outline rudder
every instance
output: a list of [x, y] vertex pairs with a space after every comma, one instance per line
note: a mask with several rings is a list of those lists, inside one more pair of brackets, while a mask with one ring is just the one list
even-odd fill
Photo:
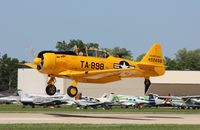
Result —
[[160, 44], [158, 43], [154, 43], [150, 50], [149, 50], [140, 62], [145, 64], [157, 66], [163, 66], [164, 68], [164, 59], [162, 54], [162, 50]]
[[144, 57], [139, 63], [140, 67], [144, 68], [143, 69], [147, 68], [145, 69], [152, 68], [150, 69], [154, 68], [154, 72], [156, 73], [152, 74], [149, 74], [149, 76], [156, 76], [163, 75], [165, 73], [165, 69], [164, 60], [161, 47], [159, 43], [154, 43], [150, 50], [148, 51]]

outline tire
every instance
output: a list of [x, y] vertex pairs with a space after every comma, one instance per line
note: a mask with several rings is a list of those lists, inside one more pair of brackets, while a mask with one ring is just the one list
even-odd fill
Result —
[[144, 85], [148, 87], [152, 84], [151, 83], [149, 79], [145, 79], [144, 84], [146, 84]]
[[46, 89], [46, 93], [51, 96], [55, 94], [56, 93], [56, 89], [55, 85], [51, 85], [51, 84], [47, 86]]
[[145, 87], [145, 95], [148, 90], [151, 84], [151, 81], [149, 79], [145, 79], [144, 83]]
[[71, 97], [75, 97], [77, 95], [78, 91], [77, 87], [71, 86], [69, 86], [67, 90], [67, 94]]

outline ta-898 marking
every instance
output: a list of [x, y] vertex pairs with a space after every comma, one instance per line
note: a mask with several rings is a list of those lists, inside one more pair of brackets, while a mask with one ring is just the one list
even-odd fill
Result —
[[86, 61], [80, 61], [81, 63], [81, 68], [88, 68], [100, 70], [104, 70], [104, 64], [102, 63], [98, 63], [92, 62], [90, 63]]

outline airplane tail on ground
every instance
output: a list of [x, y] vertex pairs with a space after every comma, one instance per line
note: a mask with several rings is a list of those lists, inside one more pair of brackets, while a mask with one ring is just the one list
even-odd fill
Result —
[[151, 105], [155, 105], [155, 100], [156, 96], [154, 94], [150, 93], [149, 95], [148, 93], [149, 99], [148, 100]]
[[20, 90], [18, 90], [17, 93], [21, 99], [22, 96], [24, 96], [23, 92]]
[[109, 99], [106, 101], [111, 102], [112, 102], [114, 98], [114, 93], [110, 93], [107, 99]]
[[17, 92], [20, 98], [20, 100], [24, 100], [23, 99], [28, 97], [27, 94], [25, 94], [20, 90]]
[[114, 98], [114, 93], [109, 93], [111, 94], [104, 93], [100, 98], [96, 98], [101, 102], [112, 102]]

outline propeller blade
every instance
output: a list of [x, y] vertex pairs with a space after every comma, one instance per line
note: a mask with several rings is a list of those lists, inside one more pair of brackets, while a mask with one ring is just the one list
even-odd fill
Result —
[[37, 57], [37, 54], [35, 50], [31, 47], [29, 49], [30, 54], [34, 57]]

